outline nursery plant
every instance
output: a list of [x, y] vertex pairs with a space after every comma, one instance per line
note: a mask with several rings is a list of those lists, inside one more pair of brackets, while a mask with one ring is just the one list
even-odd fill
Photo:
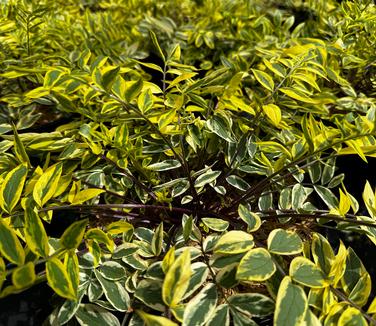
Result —
[[362, 197], [354, 196], [347, 185], [353, 176], [340, 173], [335, 162], [344, 155], [355, 155], [365, 162], [376, 155], [376, 102], [375, 98], [376, 8], [372, 1], [317, 1], [135, 0], [10, 0], [1, 2], [0, 37], [0, 72], [0, 298], [6, 298], [45, 281], [55, 291], [55, 306], [44, 325], [208, 325], [376, 325], [376, 301], [371, 277], [357, 253], [345, 242], [327, 237], [329, 229], [345, 238], [356, 234], [376, 248], [376, 185], [365, 181]]

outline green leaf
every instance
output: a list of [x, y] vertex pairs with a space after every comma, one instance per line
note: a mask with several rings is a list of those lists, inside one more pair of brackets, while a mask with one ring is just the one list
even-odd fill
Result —
[[153, 95], [150, 89], [151, 88], [148, 88], [141, 92], [141, 93], [138, 98], [137, 105], [138, 103], [138, 107], [143, 114], [144, 114], [148, 111], [153, 108], [154, 101], [153, 100]]
[[161, 254], [163, 243], [163, 221], [156, 229], [153, 236], [151, 246], [151, 248], [155, 256], [159, 256]]
[[74, 300], [76, 299], [75, 292], [71, 283], [67, 272], [63, 264], [59, 259], [55, 258], [50, 258], [46, 263], [46, 271], [47, 279], [48, 283], [53, 290], [60, 296], [69, 299]]
[[226, 180], [227, 182], [234, 187], [242, 191], [245, 191], [249, 189], [250, 187], [250, 185], [244, 180], [238, 176], [234, 175], [231, 175], [226, 178]]
[[105, 295], [107, 299], [115, 309], [122, 312], [127, 311], [130, 306], [130, 298], [122, 283], [118, 281], [108, 280], [102, 276], [98, 270], [94, 270], [95, 275], [97, 279], [101, 285]]
[[302, 252], [303, 248], [303, 244], [299, 236], [295, 232], [287, 230], [281, 229], [274, 229], [269, 235], [267, 241], [268, 249], [271, 253], [283, 255], [293, 255]]
[[126, 272], [124, 268], [120, 263], [113, 261], [107, 261], [100, 265], [98, 269], [99, 273], [106, 279], [112, 281], [121, 280], [119, 279], [125, 278], [126, 274]]
[[155, 33], [151, 30], [149, 31], [152, 42], [154, 46], [157, 51], [157, 53], [159, 56], [163, 61], [164, 62], [166, 62], [166, 59], [164, 54], [158, 42], [158, 40]]
[[261, 224], [261, 220], [259, 216], [255, 213], [251, 212], [249, 208], [246, 205], [240, 204], [238, 208], [238, 212], [239, 216], [248, 226], [248, 232], [252, 232], [256, 231], [260, 228]]
[[274, 312], [274, 301], [268, 297], [262, 294], [256, 293], [244, 293], [238, 294], [233, 295], [228, 298], [228, 302], [232, 309], [239, 311], [245, 315], [247, 315], [251, 318], [252, 316], [261, 317], [268, 316]]
[[345, 292], [351, 300], [358, 304], [358, 305], [363, 306], [367, 301], [371, 291], [371, 280], [369, 274], [361, 261], [352, 248], [348, 248], [347, 252], [345, 273], [341, 279], [341, 284]]
[[314, 186], [314, 188], [317, 193], [329, 208], [333, 209], [337, 208], [339, 204], [338, 200], [334, 194], [327, 188], [320, 186]]
[[112, 87], [118, 74], [120, 70], [120, 67], [116, 67], [114, 68], [106, 69], [102, 76], [101, 83], [102, 87], [107, 91], [109, 91]]
[[210, 326], [230, 326], [230, 319], [229, 308], [227, 304], [218, 305], [214, 312], [211, 316], [207, 324], [205, 325]]
[[149, 307], [155, 310], [163, 312], [165, 310], [165, 306], [162, 299], [162, 282], [158, 280], [144, 279], [138, 283], [134, 296], [139, 300]]
[[290, 269], [289, 273], [292, 279], [297, 282], [309, 287], [314, 288], [321, 288], [327, 286], [328, 284], [322, 272], [319, 267], [318, 267], [312, 262], [308, 259], [304, 257], [297, 257], [292, 260], [290, 265]]
[[14, 135], [14, 149], [16, 156], [20, 162], [21, 162], [28, 167], [32, 166], [31, 165], [29, 158], [23, 143], [21, 140], [17, 131], [17, 128], [12, 123], [12, 127]]
[[37, 255], [46, 258], [49, 254], [49, 250], [48, 237], [42, 222], [39, 216], [38, 217], [37, 209], [32, 207], [30, 201], [26, 201], [25, 218], [25, 227], [24, 229], [26, 242], [30, 250]]
[[245, 252], [251, 249], [254, 245], [253, 236], [243, 231], [234, 230], [230, 231], [223, 235], [221, 237], [217, 243], [214, 248], [214, 252], [218, 254], [236, 254]]
[[119, 320], [112, 314], [107, 310], [103, 308], [93, 304], [80, 304], [80, 305], [76, 312], [75, 316], [80, 325], [85, 326], [103, 326], [107, 325], [116, 326], [120, 326]]
[[111, 223], [106, 226], [107, 233], [111, 235], [114, 235], [122, 233], [126, 233], [130, 231], [132, 231], [133, 233], [134, 228], [131, 224], [125, 221], [117, 221]]
[[12, 274], [12, 282], [15, 287], [19, 289], [26, 288], [32, 285], [34, 282], [36, 278], [34, 267], [34, 264], [31, 262], [29, 262], [24, 265], [15, 269]]
[[215, 284], [209, 283], [192, 299], [187, 303], [184, 313], [182, 326], [199, 326], [203, 325], [208, 322], [211, 316], [214, 312], [217, 304], [218, 299], [217, 288]]
[[202, 286], [207, 280], [208, 274], [209, 274], [209, 270], [206, 264], [202, 262], [196, 262], [191, 265], [192, 271], [192, 273], [189, 282], [188, 288], [186, 292], [183, 297], [183, 301], [184, 300], [190, 296]]
[[101, 243], [102, 243], [106, 245], [107, 249], [111, 252], [113, 252], [115, 246], [113, 241], [110, 236], [108, 236], [105, 232], [98, 228], [90, 228], [85, 234], [85, 239], [98, 241], [96, 242]]
[[33, 197], [36, 203], [42, 208], [46, 202], [54, 196], [55, 193], [58, 188], [60, 177], [62, 173], [62, 163], [57, 163], [46, 170], [39, 178], [35, 184], [33, 191]]
[[216, 180], [221, 173], [221, 171], [208, 171], [198, 177], [195, 181], [195, 185], [193, 185], [197, 188], [200, 188]]
[[217, 135], [221, 138], [231, 143], [235, 142], [235, 140], [231, 134], [230, 130], [231, 130], [228, 124], [224, 118], [218, 115], [215, 115], [210, 119], [206, 121], [206, 125], [208, 129]]
[[171, 160], [166, 160], [149, 165], [147, 168], [154, 171], [165, 171], [175, 169], [180, 167], [181, 165], [181, 164], [178, 160], [170, 159]]
[[79, 278], [79, 270], [80, 272], [78, 260], [76, 253], [73, 251], [69, 251], [65, 253], [64, 258], [64, 267], [68, 274], [69, 281], [72, 286], [72, 287], [74, 291], [76, 299], [78, 294]]
[[307, 298], [303, 289], [299, 286], [293, 284], [290, 277], [285, 276], [280, 285], [277, 296], [275, 305], [276, 307], [274, 315], [274, 326], [301, 325], [305, 317], [306, 312], [308, 308]]
[[0, 218], [0, 253], [7, 259], [11, 262], [17, 265], [22, 265], [25, 260], [25, 253], [21, 244], [14, 230]]
[[68, 227], [64, 232], [61, 238], [60, 237], [60, 242], [63, 247], [69, 249], [77, 249], [80, 244], [84, 235], [86, 226], [88, 223], [88, 219], [86, 219], [79, 221], [75, 222]]
[[28, 170], [25, 165], [19, 165], [19, 166], [10, 171], [6, 176], [1, 185], [0, 190], [0, 205], [3, 210], [8, 213], [11, 214], [13, 210], [19, 201], [21, 197], [22, 192], [26, 178]]
[[335, 259], [335, 256], [333, 250], [330, 245], [328, 240], [320, 234], [314, 232], [313, 239], [311, 247], [312, 252], [312, 256], [316, 265], [326, 274], [324, 275], [329, 275], [332, 265]]
[[172, 264], [167, 271], [163, 284], [162, 293], [163, 300], [168, 307], [173, 307], [177, 306], [183, 297], [188, 288], [191, 275], [190, 250], [186, 249]]
[[270, 91], [273, 91], [274, 87], [274, 82], [271, 76], [268, 74], [262, 71], [256, 69], [252, 69], [252, 71], [255, 77], [260, 84]]
[[228, 228], [229, 224], [230, 223], [221, 219], [215, 218], [202, 218], [201, 220], [208, 228], [213, 230], [215, 231], [222, 232], [224, 231]]
[[136, 310], [136, 313], [141, 317], [144, 322], [146, 326], [179, 326], [176, 323], [164, 317], [152, 315], [139, 310]]
[[263, 248], [256, 248], [250, 250], [242, 259], [239, 264], [236, 276], [237, 279], [243, 281], [255, 281], [259, 282], [264, 281], [270, 278], [276, 271], [276, 267], [269, 252]]
[[124, 95], [125, 99], [129, 102], [130, 102], [139, 96], [140, 93], [143, 87], [143, 81], [140, 77], [138, 80], [134, 81], [126, 81], [124, 87], [125, 85]]
[[85, 189], [81, 191], [80, 191], [75, 195], [71, 204], [74, 205], [78, 205], [83, 203], [84, 202], [96, 197], [100, 194], [105, 192], [105, 190], [92, 188], [93, 189]]

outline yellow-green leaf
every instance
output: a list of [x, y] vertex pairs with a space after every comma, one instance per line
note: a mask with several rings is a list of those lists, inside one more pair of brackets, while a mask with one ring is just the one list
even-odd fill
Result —
[[10, 214], [14, 208], [17, 204], [21, 196], [28, 170], [25, 165], [19, 165], [19, 166], [10, 171], [6, 176], [0, 188], [0, 205], [3, 210]]
[[298, 100], [302, 102], [314, 104], [318, 102], [317, 101], [307, 96], [303, 93], [302, 92], [292, 88], [288, 88], [287, 87], [283, 88], [278, 89], [283, 93], [292, 98], [296, 100]]
[[25, 253], [21, 244], [14, 230], [0, 218], [0, 253], [7, 259], [11, 262], [17, 265], [23, 265], [25, 258]]
[[125, 221], [115, 221], [117, 222], [113, 222], [106, 226], [107, 233], [113, 235], [119, 234], [122, 233], [127, 232], [134, 229], [132, 225], [129, 223]]
[[82, 240], [88, 220], [89, 219], [83, 219], [85, 220], [78, 221], [70, 225], [64, 232], [60, 240], [60, 242], [64, 248], [71, 249], [75, 249], [78, 247]]
[[322, 271], [312, 262], [308, 259], [304, 257], [297, 257], [293, 259], [290, 265], [290, 269], [289, 273], [293, 280], [299, 283], [312, 288], [321, 288], [325, 287], [329, 285]]
[[79, 265], [77, 256], [75, 252], [74, 251], [70, 251], [65, 254], [64, 259], [64, 267], [67, 272], [67, 273], [70, 285], [71, 284], [74, 291], [75, 296], [77, 296], [77, 292], [79, 284]]
[[60, 178], [62, 171], [62, 163], [57, 163], [46, 170], [37, 181], [34, 187], [33, 193], [33, 197], [36, 203], [41, 207], [52, 198], [58, 188]]
[[76, 298], [72, 283], [70, 282], [68, 274], [63, 264], [59, 259], [55, 258], [50, 258], [46, 263], [46, 274], [48, 283], [51, 288], [59, 295], [67, 299], [75, 300]]
[[252, 69], [252, 71], [255, 77], [260, 84], [270, 91], [273, 91], [274, 87], [274, 82], [271, 76], [268, 74], [262, 71], [256, 69]]
[[295, 326], [302, 325], [308, 306], [307, 298], [303, 289], [299, 286], [293, 284], [290, 277], [285, 276], [281, 283], [279, 287], [277, 296], [276, 301], [276, 307], [274, 315], [274, 326]]
[[101, 189], [89, 188], [91, 189], [85, 189], [77, 193], [74, 197], [73, 202], [72, 200], [72, 205], [77, 205], [89, 200], [95, 197], [104, 192], [106, 191]]
[[366, 320], [363, 316], [361, 312], [357, 309], [353, 307], [348, 307], [340, 316], [338, 322], [338, 326], [367, 326], [368, 324]]
[[38, 214], [36, 209], [31, 207], [31, 203], [28, 201], [26, 202], [25, 217], [25, 227], [24, 229], [26, 242], [30, 250], [37, 255], [46, 258], [49, 254], [49, 250], [48, 237], [42, 222]]
[[254, 245], [253, 236], [243, 231], [233, 230], [221, 236], [214, 248], [214, 252], [218, 254], [235, 254], [245, 252], [251, 249]]
[[281, 111], [279, 107], [277, 105], [273, 104], [266, 104], [268, 105], [263, 105], [262, 108], [267, 117], [269, 118], [274, 125], [278, 127], [281, 121], [282, 117]]
[[163, 300], [168, 307], [173, 307], [177, 306], [188, 288], [191, 274], [190, 253], [189, 249], [187, 249], [176, 259], [168, 270], [165, 277], [163, 284], [162, 291], [162, 296]]
[[295, 232], [287, 230], [281, 229], [275, 229], [269, 234], [267, 242], [268, 246], [268, 250], [272, 253], [283, 255], [291, 255], [300, 253], [303, 249], [303, 244], [299, 236]]
[[12, 282], [15, 287], [19, 289], [25, 288], [31, 286], [34, 282], [36, 278], [34, 267], [34, 264], [31, 262], [29, 262], [24, 265], [15, 269], [12, 274]]
[[136, 310], [136, 313], [139, 315], [146, 325], [147, 326], [178, 326], [178, 324], [166, 318], [161, 316], [157, 316], [146, 313], [140, 310]]
[[18, 134], [16, 127], [12, 123], [12, 127], [14, 135], [14, 150], [17, 157], [19, 161], [26, 165], [28, 167], [30, 167], [31, 166], [29, 158], [27, 154], [24, 146]]
[[102, 243], [106, 245], [107, 249], [111, 252], [113, 252], [114, 248], [114, 243], [113, 241], [105, 232], [98, 228], [91, 228], [86, 232], [85, 237], [85, 239], [88, 239], [97, 241], [98, 243]]
[[238, 267], [236, 275], [236, 279], [246, 281], [254, 281], [261, 282], [266, 280], [270, 278], [276, 271], [276, 267], [269, 252], [263, 248], [256, 248], [250, 250], [241, 260]]

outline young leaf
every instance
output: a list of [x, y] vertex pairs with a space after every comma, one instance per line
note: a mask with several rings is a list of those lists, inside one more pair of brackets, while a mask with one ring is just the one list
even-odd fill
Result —
[[185, 293], [188, 288], [191, 274], [190, 252], [187, 248], [172, 264], [168, 269], [163, 283], [162, 292], [163, 301], [170, 307], [174, 307], [178, 305]]

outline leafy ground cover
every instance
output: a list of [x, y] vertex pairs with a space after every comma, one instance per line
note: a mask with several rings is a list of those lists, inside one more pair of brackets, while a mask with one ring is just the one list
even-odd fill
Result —
[[374, 184], [365, 182], [361, 196], [354, 196], [346, 182], [354, 176], [338, 172], [338, 157], [353, 155], [364, 161], [376, 156], [376, 103], [375, 99], [376, 7], [372, 1], [271, 1], [183, 0], [179, 1], [129, 0], [82, 1], [10, 0], [1, 2], [0, 39], [0, 139], [0, 297], [5, 299], [45, 281], [55, 292], [54, 308], [44, 325], [274, 325], [375, 325], [376, 303], [372, 289], [372, 278], [354, 249], [325, 235], [337, 234], [376, 244], [376, 195]]

